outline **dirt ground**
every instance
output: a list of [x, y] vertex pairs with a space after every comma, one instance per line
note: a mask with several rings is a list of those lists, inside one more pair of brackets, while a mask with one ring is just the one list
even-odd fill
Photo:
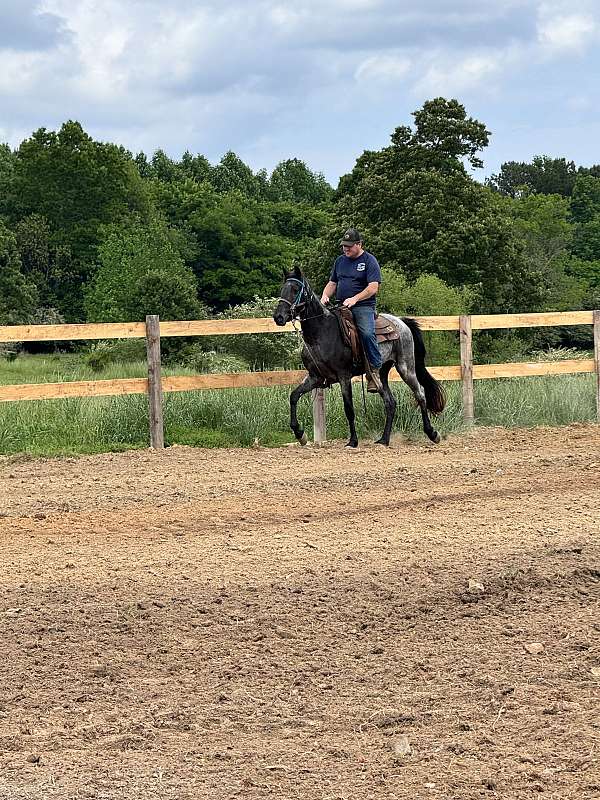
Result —
[[388, 450], [366, 443], [351, 453], [339, 441], [322, 447], [234, 450], [172, 449], [46, 460], [0, 458], [0, 798], [203, 799], [360, 800], [392, 798], [600, 798], [600, 426], [575, 425], [559, 429], [516, 430], [480, 429], [434, 444], [397, 438]]

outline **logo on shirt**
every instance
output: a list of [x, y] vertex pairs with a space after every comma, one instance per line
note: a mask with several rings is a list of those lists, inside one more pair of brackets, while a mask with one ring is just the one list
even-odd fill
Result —
[[358, 262], [356, 269], [358, 271], [364, 271], [366, 267], [365, 263], [363, 262], [359, 263]]

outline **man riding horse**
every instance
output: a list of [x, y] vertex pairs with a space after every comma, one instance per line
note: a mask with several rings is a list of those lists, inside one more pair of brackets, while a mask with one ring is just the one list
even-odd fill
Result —
[[363, 238], [355, 228], [349, 228], [340, 241], [343, 253], [335, 261], [330, 278], [322, 293], [321, 302], [326, 306], [334, 294], [337, 300], [351, 310], [355, 323], [360, 335], [365, 355], [369, 363], [367, 391], [377, 393], [381, 388], [379, 370], [382, 364], [382, 360], [375, 332], [375, 317], [376, 297], [382, 279], [380, 267], [376, 258], [363, 248]]
[[[297, 405], [300, 397], [314, 389], [339, 383], [350, 430], [349, 448], [357, 448], [358, 442], [352, 398], [352, 377], [365, 373], [365, 368], [347, 337], [339, 314], [328, 309], [327, 305], [333, 292], [354, 312], [362, 307], [368, 310], [358, 315], [362, 323], [367, 317], [365, 347], [371, 367], [378, 372], [372, 388], [382, 396], [386, 416], [383, 434], [377, 443], [389, 445], [397, 404], [387, 380], [393, 366], [413, 392], [421, 412], [424, 432], [432, 442], [439, 443], [440, 436], [431, 423], [428, 413], [440, 414], [446, 402], [442, 388], [425, 367], [426, 351], [418, 323], [413, 319], [386, 314], [378, 315], [381, 325], [379, 346], [370, 340], [374, 317], [374, 301], [381, 279], [379, 267], [375, 258], [363, 250], [360, 234], [351, 228], [342, 239], [343, 250], [352, 254], [337, 259], [320, 301], [297, 264], [290, 272], [284, 273], [284, 282], [272, 317], [276, 324], [282, 326], [299, 319], [303, 338], [302, 359], [308, 374], [290, 394], [290, 426], [300, 444], [307, 444], [306, 434], [297, 416]], [[364, 307], [364, 301], [371, 301]]]

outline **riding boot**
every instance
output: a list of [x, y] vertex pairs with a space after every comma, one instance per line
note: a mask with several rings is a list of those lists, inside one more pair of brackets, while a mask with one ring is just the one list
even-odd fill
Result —
[[367, 374], [368, 379], [367, 386], [367, 392], [373, 393], [377, 393], [381, 390], [382, 386], [379, 373], [379, 369], [371, 366]]

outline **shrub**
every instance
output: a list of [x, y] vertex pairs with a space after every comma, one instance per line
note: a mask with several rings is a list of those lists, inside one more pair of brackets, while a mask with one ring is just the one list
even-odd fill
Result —
[[245, 360], [233, 354], [211, 350], [207, 351], [197, 347], [187, 351], [184, 358], [180, 360], [180, 363], [200, 373], [229, 373], [244, 372], [249, 370], [249, 365]]
[[[254, 369], [283, 368], [293, 368], [300, 365], [300, 343], [297, 334], [287, 332], [274, 334], [243, 334], [226, 337], [227, 341], [213, 339], [211, 343], [213, 349], [236, 355]], [[228, 308], [218, 316], [222, 319], [238, 319], [271, 317], [277, 302], [277, 298], [260, 298], [255, 296], [253, 301]]]
[[141, 339], [125, 339], [121, 340], [101, 340], [92, 345], [91, 349], [84, 357], [84, 361], [93, 372], [98, 373], [103, 371], [110, 365], [121, 362], [138, 362], [146, 359], [146, 351], [145, 340]]

